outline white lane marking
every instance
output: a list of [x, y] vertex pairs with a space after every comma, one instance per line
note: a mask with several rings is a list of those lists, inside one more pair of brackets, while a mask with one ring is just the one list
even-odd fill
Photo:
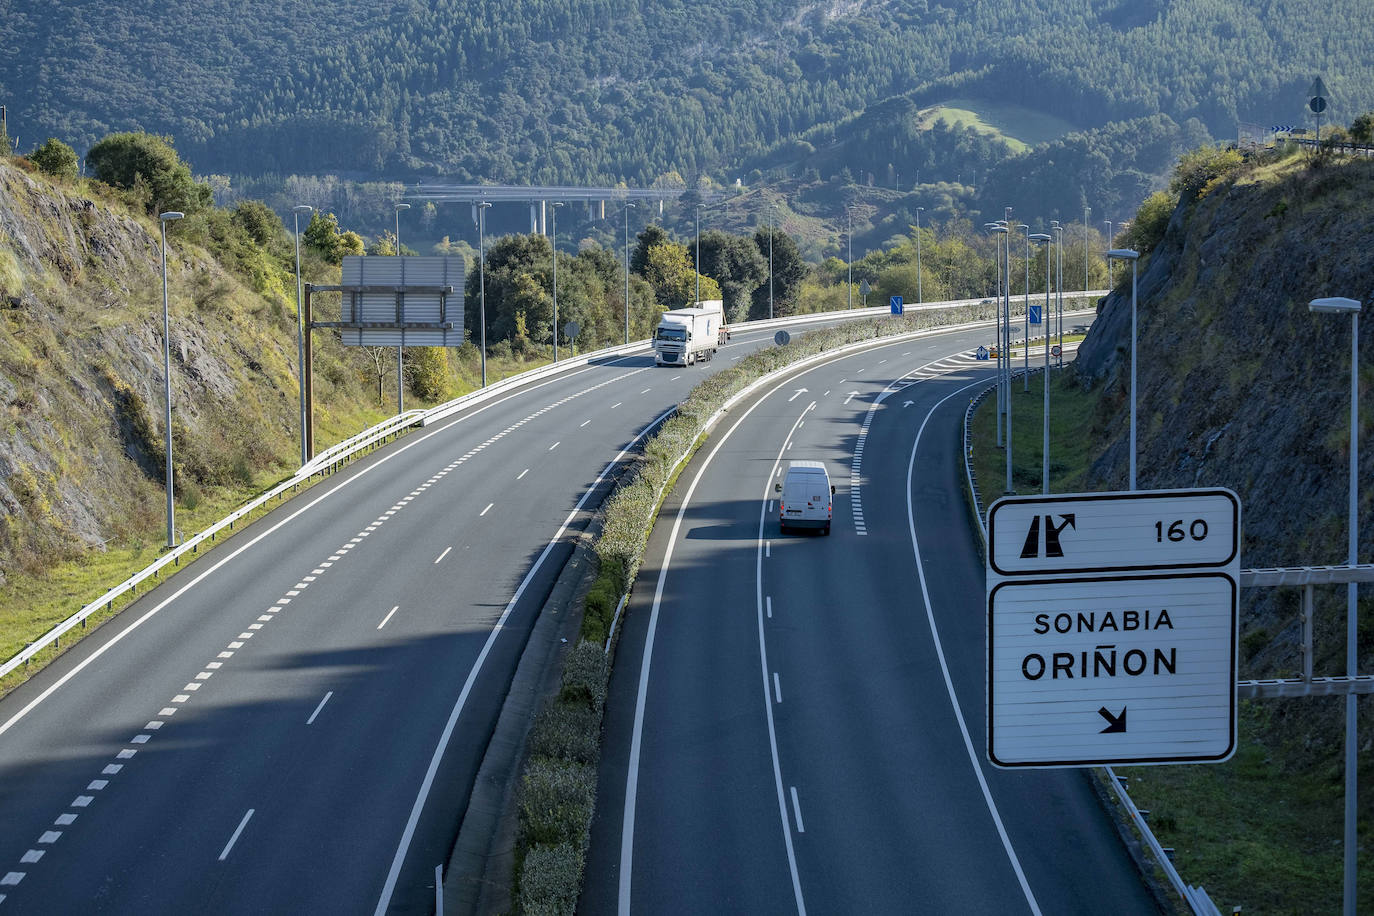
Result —
[[766, 613], [768, 618], [771, 619], [773, 615], [772, 610], [771, 595], [766, 598]]
[[676, 408], [670, 408], [656, 417], [610, 461], [587, 489], [538, 557], [495, 623], [471, 668], [439, 739], [411, 811], [374, 912], [376, 916], [384, 916], [388, 908], [420, 817], [438, 770], [466, 701], [497, 638], [505, 627], [506, 622], [528, 587], [567, 529], [605, 478], [642, 439], [659, 426]]
[[178, 710], [174, 707], [164, 707], [159, 711], [158, 715], [164, 717], [169, 717], [174, 715]]
[[0, 878], [0, 886], [11, 886], [18, 885], [25, 876], [25, 872], [9, 872]]
[[828, 396], [830, 392], [830, 391], [828, 388], [823, 394], [823, 396]]
[[41, 844], [51, 844], [61, 837], [63, 831], [54, 831], [50, 830], [44, 832], [40, 837], [38, 841]]
[[255, 809], [249, 808], [246, 813], [221, 853], [218, 857], [218, 861], [224, 861], [227, 857], [253, 814]]
[[109, 780], [96, 779], [98, 780], [92, 780], [87, 786], [86, 791], [100, 791], [109, 785]]
[[[694, 493], [715, 457], [742, 423], [762, 404], [786, 384], [780, 382], [740, 415], [703, 460], [686, 491], [675, 517], [656, 584], [642, 656], [627, 771], [622, 821], [618, 900], [618, 916], [631, 916], [631, 901], [635, 820], [645, 712], [657, 625], [668, 573], [684, 519]], [[756, 602], [763, 669], [765, 709], [783, 832], [798, 915], [805, 916], [805, 909], [793, 847], [780, 771], [771, 703], [767, 702], [768, 667], [763, 644], [762, 546], [765, 514], [762, 500], [756, 556]], [[817, 405], [814, 400], [802, 412], [800, 419]], [[781, 451], [775, 460], [775, 468], [782, 459]]]
[[520, 480], [530, 471], [528, 467], [517, 476], [516, 480]]
[[306, 723], [308, 725], [312, 725], [318, 715], [332, 696], [332, 691], [328, 691], [317, 706], [308, 719]]
[[780, 681], [778, 673], [774, 671], [773, 678], [775, 700], [779, 705], [782, 701], [781, 694]]
[[796, 787], [791, 785], [790, 792], [795, 816], [796, 828], [798, 833], [804, 833], [805, 831], [801, 815]]
[[674, 381], [682, 377], [681, 374], [671, 377], [669, 381]]
[[29, 849], [21, 858], [21, 864], [33, 864], [38, 862], [43, 856], [45, 852], [44, 850]]
[[102, 770], [102, 775], [117, 775], [124, 766], [121, 764], [107, 764]]
[[78, 815], [69, 813], [64, 813], [56, 818], [55, 825], [60, 826], [69, 826], [77, 820]]
[[851, 400], [859, 395], [859, 391], [851, 391], [847, 396], [842, 404], [847, 405]]
[[644, 389], [639, 393], [644, 394], [649, 392], [653, 389], [649, 388], [645, 388], [647, 389]]
[[561, 440], [555, 442], [549, 447], [548, 451], [552, 451], [558, 447], [561, 443]]
[[615, 409], [619, 407], [624, 402], [618, 402], [614, 404], [612, 404], [610, 409]]
[[583, 428], [589, 424], [590, 420], [589, 419], [584, 421], [584, 422], [580, 424], [579, 428]]
[[152, 720], [145, 724], [145, 729], [152, 731], [160, 730], [164, 723], [159, 720]]
[[436, 559], [433, 564], [437, 564], [443, 560], [448, 554], [452, 550], [452, 546], [446, 548]]
[[986, 384], [986, 380], [981, 379], [951, 393], [931, 407], [918, 429], [911, 451], [907, 473], [907, 510], [910, 536], [928, 621], [949, 698], [961, 732], [969, 761], [979, 783], [984, 799], [994, 823], [1006, 854], [1032, 912], [1038, 916], [1041, 912], [1002, 821], [984, 775], [979, 756], [975, 750], [954, 689], [931, 603], [914, 518], [914, 495], [912, 487], [916, 457], [924, 430], [939, 407], [970, 388]]
[[144, 733], [142, 733], [135, 736], [131, 739], [130, 743], [135, 744], [145, 744], [151, 739], [151, 735]]
[[765, 558], [771, 558], [771, 541], [765, 541]]
[[909, 356], [911, 351], [907, 351], [900, 354], [903, 357]]
[[76, 797], [71, 803], [69, 807], [79, 807], [83, 808], [89, 806], [93, 800], [93, 796], [84, 795]]
[[387, 613], [382, 621], [378, 624], [377, 629], [380, 630], [387, 624], [400, 606], [395, 606]]
[[490, 503], [479, 513], [479, 517], [485, 516], [490, 509], [494, 506], [494, 503]]

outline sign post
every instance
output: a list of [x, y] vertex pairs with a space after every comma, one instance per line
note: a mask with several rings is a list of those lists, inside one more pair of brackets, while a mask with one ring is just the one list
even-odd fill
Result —
[[998, 767], [1048, 767], [1225, 761], [1236, 745], [1236, 691], [1240, 508], [1236, 495], [1225, 488], [1002, 498], [989, 511], [987, 582], [987, 749], [989, 760]]

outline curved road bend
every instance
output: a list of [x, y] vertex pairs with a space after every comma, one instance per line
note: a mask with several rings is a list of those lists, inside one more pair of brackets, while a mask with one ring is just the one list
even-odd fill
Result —
[[0, 913], [112, 912], [203, 913], [430, 911], [435, 865], [446, 861], [470, 788], [528, 630], [572, 547], [561, 528], [586, 524], [576, 508], [614, 456], [653, 419], [683, 397], [700, 376], [771, 340], [772, 330], [738, 333], [713, 365], [657, 370], [644, 354], [606, 360], [531, 386], [417, 432], [354, 464], [250, 526], [140, 600], [0, 703]]
[[[734, 410], [680, 481], [656, 526], [618, 651], [607, 720], [598, 803], [581, 912], [911, 912], [1152, 913], [1156, 908], [1083, 770], [998, 771], [984, 757], [984, 569], [965, 508], [957, 430], [970, 396], [993, 378], [994, 366], [965, 357], [986, 335], [965, 333], [879, 347], [808, 370]], [[779, 536], [771, 483], [789, 458], [822, 459], [837, 487], [832, 536]]]

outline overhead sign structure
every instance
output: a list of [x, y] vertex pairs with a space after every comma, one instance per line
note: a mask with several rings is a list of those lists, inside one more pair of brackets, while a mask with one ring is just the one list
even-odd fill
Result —
[[1218, 762], [1229, 758], [1235, 749], [1240, 506], [1236, 495], [1225, 488], [1003, 498], [989, 511], [987, 584], [988, 756], [999, 767], [1040, 767], [1143, 763]]
[[891, 314], [896, 315], [902, 315], [904, 311], [903, 297], [899, 295], [890, 296], [890, 306]]
[[343, 259], [340, 290], [343, 294], [340, 322], [317, 322], [316, 327], [338, 327], [345, 345], [360, 346], [459, 346], [464, 342], [463, 301], [465, 278], [465, 261], [459, 256], [347, 256]]

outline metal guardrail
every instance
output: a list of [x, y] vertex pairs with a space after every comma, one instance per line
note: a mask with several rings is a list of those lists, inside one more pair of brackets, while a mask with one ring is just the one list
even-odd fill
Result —
[[[137, 572], [50, 629], [0, 666], [0, 679], [24, 665], [49, 646], [60, 647], [60, 639], [77, 627], [84, 627], [90, 617], [127, 594], [135, 594], [139, 585], [156, 576], [169, 565], [179, 565], [180, 559], [189, 553], [197, 553], [200, 547], [270, 501], [316, 476], [330, 471], [339, 463], [412, 426], [424, 426], [510, 390], [573, 368], [586, 365], [593, 360], [629, 354], [648, 347], [651, 341], [645, 340], [595, 351], [585, 355], [521, 373], [427, 410], [412, 410], [388, 419], [320, 452], [288, 479], [240, 507]], [[857, 319], [887, 313], [886, 307], [822, 313], [745, 323], [734, 326], [750, 330], [847, 318]], [[952, 308], [982, 300], [961, 300], [930, 304], [924, 308]]]

